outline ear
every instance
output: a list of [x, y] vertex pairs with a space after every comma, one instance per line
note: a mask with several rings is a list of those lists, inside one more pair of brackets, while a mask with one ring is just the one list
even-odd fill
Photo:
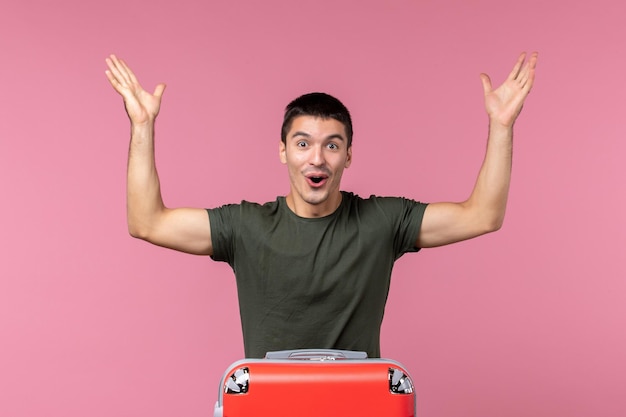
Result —
[[282, 164], [286, 164], [287, 160], [286, 159], [286, 148], [285, 144], [282, 140], [280, 141], [279, 142], [279, 157]]
[[347, 151], [347, 155], [346, 160], [344, 166], [345, 168], [349, 168], [351, 164], [352, 160], [352, 146], [350, 146]]

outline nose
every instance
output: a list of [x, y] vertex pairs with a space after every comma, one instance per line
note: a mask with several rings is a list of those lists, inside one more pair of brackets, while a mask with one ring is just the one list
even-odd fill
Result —
[[325, 163], [323, 148], [322, 146], [314, 146], [311, 150], [310, 160], [309, 161], [311, 165], [316, 166], [323, 166]]

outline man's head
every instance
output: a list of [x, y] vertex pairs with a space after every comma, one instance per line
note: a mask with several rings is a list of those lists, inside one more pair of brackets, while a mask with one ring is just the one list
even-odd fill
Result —
[[351, 141], [352, 137], [352, 126], [349, 112], [341, 102], [328, 94], [320, 93], [312, 93], [301, 96], [290, 103], [286, 108], [279, 148], [280, 161], [287, 166], [290, 180], [290, 192], [286, 197], [287, 204], [294, 213], [302, 217], [319, 217], [328, 215], [335, 211], [342, 201], [340, 186], [343, 171], [351, 165], [352, 155]]
[[348, 149], [352, 143], [353, 131], [351, 117], [347, 108], [336, 98], [328, 94], [316, 92], [303, 95], [295, 99], [286, 106], [282, 127], [281, 136], [282, 143], [285, 143], [287, 135], [295, 118], [299, 116], [311, 116], [323, 119], [333, 119], [338, 121], [343, 124], [348, 142]]

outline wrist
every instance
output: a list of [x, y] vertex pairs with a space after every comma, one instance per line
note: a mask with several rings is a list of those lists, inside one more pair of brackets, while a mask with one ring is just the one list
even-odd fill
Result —
[[146, 132], [150, 132], [154, 131], [154, 127], [155, 125], [154, 120], [150, 120], [142, 122], [137, 122], [131, 121], [131, 132], [135, 133]]
[[489, 134], [488, 134], [490, 146], [496, 145], [500, 145], [504, 146], [508, 149], [510, 149], [512, 145], [513, 133], [513, 125], [504, 125], [490, 120], [489, 129]]
[[513, 124], [505, 124], [498, 121], [490, 118], [489, 121], [489, 131], [492, 133], [505, 133], [503, 134], [511, 133], [513, 130]]
[[136, 145], [148, 143], [152, 143], [154, 140], [154, 122], [137, 123], [131, 122], [131, 143]]

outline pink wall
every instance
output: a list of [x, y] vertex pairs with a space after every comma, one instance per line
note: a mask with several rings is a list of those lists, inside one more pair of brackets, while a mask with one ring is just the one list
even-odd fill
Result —
[[397, 265], [383, 332], [383, 355], [403, 362], [416, 377], [420, 416], [626, 416], [626, 290], [624, 192], [625, 36], [623, 2], [465, 0], [376, 2], [324, 0], [299, 4], [290, 1], [238, 2], [189, 0], [165, 1], [3, 0], [0, 16], [0, 170], [2, 246], [0, 268], [0, 416], [210, 416], [223, 368], [243, 355], [234, 282], [227, 265], [160, 249], [128, 237], [125, 224], [124, 175], [129, 126], [120, 99], [106, 82], [104, 58], [112, 51], [127, 59], [149, 89], [161, 80], [169, 83], [158, 125], [158, 162], [168, 205], [211, 206], [244, 199], [262, 201], [287, 192], [287, 176], [276, 155], [282, 107], [295, 96], [315, 89], [338, 95], [353, 111], [356, 131], [353, 164], [344, 177], [344, 188], [363, 194], [403, 195], [427, 201], [463, 199], [470, 190], [483, 154], [486, 129], [479, 72], [488, 72], [497, 83], [503, 79], [521, 50], [540, 50], [537, 81], [516, 129], [514, 176], [507, 220], [502, 231], [480, 239], [403, 257]]

